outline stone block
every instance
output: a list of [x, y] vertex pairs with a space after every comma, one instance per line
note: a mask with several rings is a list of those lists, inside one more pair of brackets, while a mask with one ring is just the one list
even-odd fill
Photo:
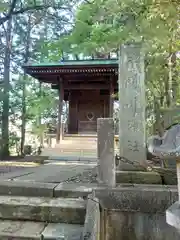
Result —
[[178, 202], [178, 189], [177, 185], [175, 186], [176, 185], [172, 186], [174, 185], [169, 185], [165, 186], [167, 187], [170, 193], [170, 198], [171, 204], [174, 204], [177, 200]]
[[11, 240], [9, 239], [18, 240], [40, 240], [41, 238], [41, 234], [45, 226], [45, 224], [44, 223], [36, 222], [30, 222], [16, 221], [4, 220], [0, 220], [0, 239], [3, 240]]
[[134, 164], [131, 164], [120, 161], [117, 167], [118, 170], [125, 171], [146, 171], [146, 168], [142, 166]]
[[97, 184], [85, 183], [61, 183], [55, 188], [54, 192], [54, 196], [57, 197], [65, 197], [72, 198], [70, 197], [76, 198], [80, 197], [83, 198], [87, 197], [92, 191], [92, 190], [97, 188], [101, 186]]
[[128, 183], [145, 184], [161, 184], [162, 182], [162, 180], [160, 174], [156, 172], [149, 172], [131, 171], [116, 171], [116, 182], [119, 183]]
[[123, 171], [116, 171], [116, 184], [121, 183], [132, 183], [132, 179], [131, 174], [127, 173], [129, 172]]
[[162, 179], [163, 179], [163, 183], [166, 185], [177, 185], [177, 176], [176, 169], [160, 168], [156, 168], [156, 171], [160, 174]]
[[0, 196], [0, 219], [10, 219], [14, 220], [18, 219], [20, 220], [39, 221], [50, 222], [55, 223], [60, 222], [64, 223], [83, 224], [85, 217], [85, 201], [80, 199], [73, 199], [65, 198], [67, 199], [59, 198], [54, 198], [54, 199], [42, 197], [41, 198], [33, 197], [28, 197], [12, 196], [14, 197], [6, 196]]
[[82, 233], [83, 229], [83, 227], [82, 225], [70, 224], [57, 223], [57, 224], [50, 223], [44, 230], [42, 233], [43, 240], [81, 240]]
[[175, 240], [179, 240], [179, 235], [176, 229], [169, 226], [166, 222], [165, 213], [161, 213], [151, 214], [139, 212], [118, 211], [114, 210], [109, 210], [105, 215], [105, 222], [106, 235], [103, 239], [110, 240], [168, 240], [172, 239]]
[[116, 182], [115, 177], [115, 167], [114, 148], [114, 123], [113, 119], [109, 118], [99, 118], [97, 121], [98, 142], [97, 149], [98, 147], [98, 174], [99, 180], [100, 182], [105, 184], [108, 186], [115, 186]]
[[179, 202], [175, 202], [174, 204], [169, 207], [166, 211], [166, 222], [170, 225], [180, 230], [180, 206]]
[[86, 212], [85, 225], [84, 223], [83, 238], [85, 240], [100, 240], [100, 214], [99, 203], [98, 199], [94, 198], [93, 195], [89, 195], [87, 205]]
[[1, 181], [0, 184], [0, 195], [22, 196], [26, 196], [47, 197], [53, 197], [53, 191], [57, 184], [49, 183], [27, 182], [29, 181]]
[[155, 185], [151, 187], [148, 185], [143, 184], [138, 186], [130, 187], [122, 187], [110, 189], [111, 188], [102, 189], [98, 189], [94, 190], [95, 194], [95, 195], [99, 200], [102, 208], [107, 209], [116, 209], [124, 211], [137, 211], [145, 213], [154, 213], [161, 212], [159, 213], [165, 212], [167, 208], [171, 205], [170, 193], [168, 189], [164, 186], [160, 185]]

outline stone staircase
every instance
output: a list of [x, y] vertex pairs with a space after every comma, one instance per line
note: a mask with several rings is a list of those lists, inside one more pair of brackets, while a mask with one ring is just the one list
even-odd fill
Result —
[[[1, 183], [0, 202], [0, 239], [3, 240], [39, 240], [66, 240], [80, 240], [82, 235], [84, 222], [86, 213], [86, 200], [82, 198], [79, 198], [77, 193], [76, 197], [73, 196], [64, 198], [65, 197], [58, 197], [64, 194], [59, 191], [57, 195], [47, 196], [55, 190], [50, 188], [52, 186], [47, 184], [43, 186], [38, 183], [30, 183], [26, 182], [22, 183], [14, 182], [7, 182]], [[20, 189], [24, 189], [24, 191], [20, 192]], [[17, 197], [16, 193], [21, 193]]]
[[48, 156], [53, 159], [60, 157], [74, 157], [72, 156], [79, 158], [97, 158], [97, 136], [95, 135], [85, 136], [87, 135], [65, 135], [63, 139], [64, 140], [61, 140], [60, 144], [57, 144], [53, 147], [47, 148], [46, 147], [42, 153], [43, 156]]

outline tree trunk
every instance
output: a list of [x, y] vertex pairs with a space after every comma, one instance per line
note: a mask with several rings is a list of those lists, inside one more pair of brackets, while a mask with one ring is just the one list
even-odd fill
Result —
[[4, 70], [3, 89], [3, 102], [2, 121], [2, 148], [1, 153], [2, 157], [8, 157], [9, 155], [9, 96], [10, 82], [10, 78], [9, 74], [10, 72], [10, 68], [11, 44], [11, 39], [12, 23], [12, 19], [10, 19], [7, 23], [7, 30], [5, 30], [6, 38], [5, 56], [4, 59]]
[[[26, 84], [27, 76], [25, 72], [24, 73], [22, 85], [22, 114], [21, 118], [22, 122], [21, 129], [21, 154], [23, 155], [24, 153], [25, 134], [26, 133], [25, 128], [26, 130]], [[27, 63], [29, 58], [30, 52], [29, 54], [30, 41], [31, 23], [31, 15], [29, 15], [27, 30], [26, 48], [25, 53], [25, 57], [24, 62]]]

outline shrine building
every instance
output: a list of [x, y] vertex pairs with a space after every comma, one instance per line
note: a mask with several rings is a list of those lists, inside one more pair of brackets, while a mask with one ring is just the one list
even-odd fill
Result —
[[64, 100], [69, 102], [68, 131], [69, 134], [75, 134], [84, 133], [82, 134], [96, 133], [97, 129], [97, 118], [104, 118], [113, 117], [113, 104], [114, 98], [113, 94], [117, 93], [118, 89], [118, 60], [112, 59], [103, 59], [101, 60], [78, 60], [72, 61], [70, 60], [57, 63], [26, 64], [24, 67], [26, 73], [42, 82], [51, 84], [52, 88], [58, 90], [59, 94], [59, 125], [61, 120], [62, 106]]

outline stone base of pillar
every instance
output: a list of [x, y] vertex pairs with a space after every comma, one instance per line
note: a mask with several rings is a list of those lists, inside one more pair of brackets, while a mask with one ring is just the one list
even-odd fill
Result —
[[166, 211], [166, 221], [169, 225], [175, 227], [179, 232], [180, 230], [180, 202], [175, 202], [174, 204], [169, 207]]
[[156, 172], [150, 171], [151, 172], [134, 171], [116, 171], [116, 182], [117, 184], [124, 183], [141, 184], [162, 184], [162, 180], [160, 174]]

